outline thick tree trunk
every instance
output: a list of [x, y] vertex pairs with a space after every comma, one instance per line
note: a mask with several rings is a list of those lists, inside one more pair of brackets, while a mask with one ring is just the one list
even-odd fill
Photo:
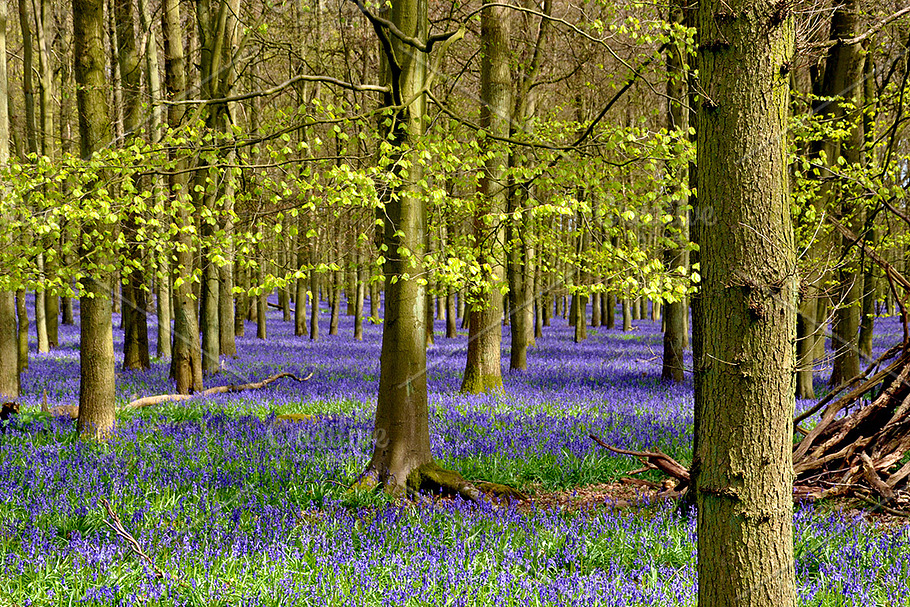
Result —
[[[508, 158], [507, 154], [495, 151], [496, 144], [485, 138], [485, 145], [495, 147], [487, 159], [480, 180], [478, 209], [474, 221], [475, 241], [489, 243], [480, 251], [479, 260], [492, 268], [492, 276], [487, 276], [490, 291], [474, 294], [487, 300], [483, 306], [472, 304], [466, 367], [460, 391], [468, 393], [478, 393], [502, 390], [501, 357], [502, 329], [500, 323], [503, 311], [497, 276], [502, 277], [501, 256], [504, 235], [497, 216], [506, 210], [507, 189], [505, 181]], [[503, 137], [508, 135], [511, 110], [511, 76], [509, 62], [510, 11], [501, 7], [490, 7], [481, 14], [481, 38], [482, 52], [481, 75], [481, 128], [489, 130], [492, 135]], [[485, 222], [494, 217], [492, 227]]]
[[700, 420], [693, 466], [696, 473], [699, 605], [718, 607], [785, 607], [795, 605], [792, 496], [793, 374], [797, 280], [786, 155], [789, 91], [787, 71], [794, 52], [794, 17], [771, 4], [754, 0], [703, 0], [698, 7], [698, 71], [701, 87], [698, 111], [698, 205], [722, 220], [714, 225], [698, 224], [702, 281], [701, 347], [695, 365], [695, 407]]
[[[110, 435], [115, 429], [115, 367], [110, 294], [111, 288], [109, 275], [101, 268], [106, 262], [105, 242], [82, 242], [82, 257], [88, 265], [80, 299], [81, 316], [80, 329], [80, 386], [78, 432], [82, 437], [102, 439]], [[107, 144], [110, 138], [107, 107], [104, 93], [108, 84], [104, 73], [103, 20], [103, 0], [73, 0], [72, 6], [74, 34], [75, 79], [77, 87], [77, 103], [82, 157], [86, 159]], [[91, 233], [94, 229], [103, 234], [109, 230], [109, 226], [101, 225], [97, 226], [85, 225], [82, 233]]]
[[[426, 374], [425, 324], [426, 318], [424, 286], [416, 280], [401, 280], [402, 274], [418, 275], [422, 272], [426, 224], [426, 207], [423, 197], [414, 195], [423, 173], [418, 154], [408, 145], [407, 160], [409, 170], [398, 193], [384, 202], [385, 220], [383, 239], [388, 249], [384, 266], [386, 291], [381, 356], [381, 368], [374, 436], [374, 450], [365, 478], [381, 483], [391, 492], [403, 492], [410, 479], [413, 484], [420, 484], [419, 469], [433, 464], [429, 438]], [[389, 105], [408, 103], [398, 114], [398, 129], [393, 136], [396, 144], [403, 146], [421, 137], [426, 106], [425, 97], [417, 94], [425, 84], [427, 71], [426, 56], [391, 37], [391, 45], [399, 66], [393, 69], [385, 65], [390, 78], [398, 80], [386, 100]], [[389, 18], [403, 33], [426, 41], [428, 25], [426, 0], [403, 0], [391, 4]], [[404, 250], [411, 252], [407, 257], [396, 252]]]

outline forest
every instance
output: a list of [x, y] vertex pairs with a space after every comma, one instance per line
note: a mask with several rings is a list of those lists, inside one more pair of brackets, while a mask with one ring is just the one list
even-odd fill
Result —
[[905, 194], [910, 181], [910, 7], [899, 0], [670, 0], [654, 3], [595, 0], [15, 0], [0, 0], [0, 607], [51, 605], [559, 605], [752, 607], [910, 605], [910, 205]]

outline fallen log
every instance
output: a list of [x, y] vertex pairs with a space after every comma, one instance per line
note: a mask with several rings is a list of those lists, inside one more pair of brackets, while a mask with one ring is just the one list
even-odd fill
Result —
[[679, 490], [690, 482], [690, 475], [687, 468], [672, 458], [660, 452], [634, 451], [627, 450], [611, 446], [593, 434], [589, 434], [589, 437], [601, 446], [614, 453], [628, 455], [638, 458], [648, 469], [656, 469], [680, 481]]

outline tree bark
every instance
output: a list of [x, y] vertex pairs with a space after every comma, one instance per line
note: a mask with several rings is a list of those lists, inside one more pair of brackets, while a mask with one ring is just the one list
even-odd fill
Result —
[[[115, 430], [115, 367], [110, 293], [111, 287], [109, 274], [102, 269], [106, 261], [105, 242], [82, 242], [82, 258], [87, 260], [89, 277], [84, 279], [80, 299], [81, 316], [80, 329], [80, 385], [78, 431], [81, 436], [94, 439], [104, 439]], [[87, 160], [98, 150], [107, 144], [110, 138], [107, 106], [104, 92], [107, 88], [103, 39], [103, 0], [73, 0], [72, 5], [74, 34], [75, 80], [77, 87], [77, 103], [82, 157]], [[103, 224], [97, 226], [83, 225], [83, 234], [108, 232], [110, 227]]]
[[698, 7], [698, 72], [700, 84], [697, 151], [699, 208], [713, 210], [714, 225], [698, 222], [702, 284], [702, 346], [695, 364], [695, 407], [700, 419], [693, 465], [697, 498], [698, 604], [715, 607], [786, 607], [796, 604], [792, 525], [792, 440], [795, 315], [797, 284], [786, 153], [789, 100], [788, 66], [794, 51], [793, 15], [759, 0], [703, 0]]

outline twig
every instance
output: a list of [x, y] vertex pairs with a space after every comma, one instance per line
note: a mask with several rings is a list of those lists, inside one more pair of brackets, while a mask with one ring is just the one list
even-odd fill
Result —
[[103, 497], [101, 501], [113, 523], [107, 520], [104, 521], [105, 525], [115, 532], [116, 535], [127, 542], [130, 547], [132, 552], [147, 562], [154, 572], [157, 578], [162, 579], [166, 577], [164, 573], [154, 562], [151, 557], [142, 550], [138, 542], [123, 526], [119, 517], [113, 510], [109, 502]]

